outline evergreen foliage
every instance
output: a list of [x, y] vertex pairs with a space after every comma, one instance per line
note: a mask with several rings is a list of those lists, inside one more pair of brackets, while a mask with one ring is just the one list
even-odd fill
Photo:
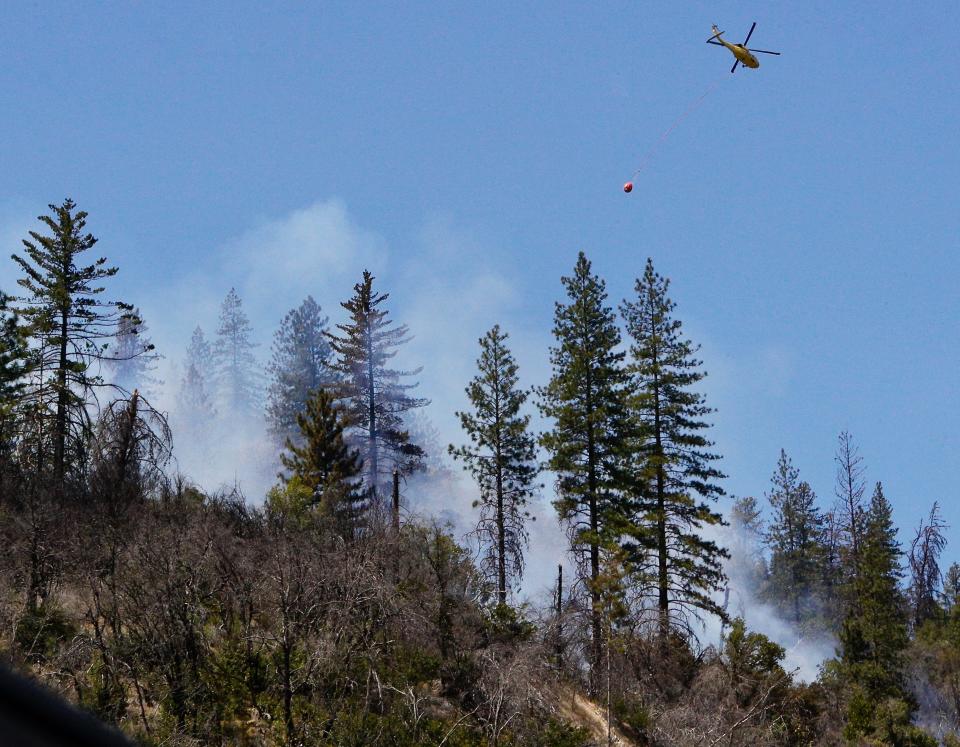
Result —
[[736, 697], [741, 704], [749, 703], [754, 700], [759, 692], [768, 687], [780, 688], [781, 692], [785, 690], [789, 679], [782, 667], [782, 663], [785, 656], [785, 649], [760, 633], [748, 631], [744, 620], [738, 617], [731, 621], [730, 631], [725, 637], [723, 644], [724, 659], [728, 670]]
[[[117, 267], [106, 267], [106, 258], [98, 258], [88, 265], [78, 264], [84, 252], [93, 248], [98, 239], [85, 232], [87, 212], [77, 210], [74, 202], [68, 197], [61, 205], [49, 205], [51, 214], [38, 217], [50, 234], [29, 231], [30, 239], [23, 239], [24, 257], [14, 254], [13, 258], [24, 274], [17, 282], [26, 292], [18, 310], [31, 330], [35, 361], [35, 373], [27, 395], [38, 426], [53, 435], [53, 481], [62, 489], [68, 464], [68, 449], [81, 450], [92, 426], [87, 406], [104, 382], [93, 366], [105, 359], [104, 350], [123, 323], [137, 327], [139, 323], [131, 305], [123, 302], [101, 300], [104, 288], [98, 283], [117, 274]], [[42, 472], [47, 459], [41, 458], [35, 467]]]
[[843, 534], [840, 522], [840, 513], [834, 509], [823, 512], [823, 549], [824, 553], [823, 576], [821, 582], [823, 590], [823, 614], [832, 629], [838, 628], [842, 620], [844, 603], [844, 571], [842, 561], [844, 555]]
[[734, 562], [730, 564], [728, 572], [732, 581], [746, 589], [762, 590], [768, 582], [768, 573], [767, 562], [763, 552], [763, 540], [765, 532], [762, 512], [756, 499], [751, 496], [735, 498], [730, 514], [730, 524], [733, 534], [728, 549]]
[[734, 499], [734, 503], [730, 513], [732, 526], [747, 532], [753, 537], [758, 538], [762, 537], [764, 533], [764, 522], [762, 516], [762, 512], [756, 499], [750, 495]]
[[570, 529], [572, 549], [585, 571], [591, 602], [591, 658], [594, 671], [601, 665], [603, 630], [601, 591], [598, 584], [601, 572], [601, 548], [632, 530], [633, 507], [624, 489], [629, 430], [626, 411], [627, 378], [623, 365], [624, 353], [618, 350], [621, 340], [612, 309], [605, 304], [607, 296], [603, 279], [591, 273], [591, 262], [580, 252], [572, 275], [561, 279], [568, 303], [555, 303], [553, 334], [556, 344], [549, 349], [553, 375], [541, 391], [539, 405], [543, 415], [552, 420], [552, 426], [539, 440], [548, 453], [547, 468], [556, 473], [556, 508], [560, 518]]
[[0, 291], [0, 493], [9, 490], [5, 484], [13, 449], [16, 443], [17, 419], [13, 415], [26, 384], [25, 378], [29, 370], [29, 353], [27, 341], [27, 331], [20, 323], [16, 313], [8, 308], [10, 297]]
[[720, 457], [708, 450], [713, 444], [703, 435], [709, 424], [702, 419], [712, 412], [702, 395], [691, 389], [707, 375], [700, 370], [702, 362], [695, 357], [698, 347], [682, 337], [682, 323], [672, 315], [676, 304], [668, 297], [669, 281], [655, 272], [652, 260], [648, 259], [643, 276], [635, 281], [636, 301], [622, 303], [621, 309], [632, 343], [630, 348], [631, 406], [644, 431], [643, 454], [646, 477], [639, 492], [637, 515], [648, 527], [644, 543], [655, 569], [661, 635], [665, 637], [671, 624], [681, 621], [690, 610], [725, 615], [711, 595], [721, 588], [724, 578], [721, 563], [727, 552], [701, 534], [702, 527], [723, 524], [723, 518], [708, 505], [725, 493], [716, 481], [725, 476], [711, 464]]
[[0, 423], [10, 411], [25, 386], [24, 378], [28, 370], [28, 363], [27, 330], [22, 326], [16, 313], [9, 307], [10, 297], [0, 291]]
[[211, 345], [206, 339], [201, 328], [197, 326], [194, 330], [186, 354], [178, 399], [178, 408], [182, 415], [192, 421], [209, 419], [215, 414], [214, 395], [215, 377]]
[[951, 612], [957, 605], [960, 600], [960, 563], [954, 562], [949, 567], [944, 577], [942, 595], [943, 605], [947, 612]]
[[[841, 658], [845, 680], [852, 685], [845, 736], [851, 739], [873, 736], [883, 737], [889, 726], [884, 723], [890, 713], [902, 713], [897, 720], [907, 726], [915, 704], [906, 689], [904, 652], [908, 644], [908, 633], [904, 599], [898, 583], [902, 575], [899, 562], [901, 553], [892, 519], [892, 510], [883, 492], [881, 484], [877, 483], [868, 508], [865, 512], [858, 558], [859, 573], [852, 579], [854, 603], [850, 606], [840, 632]], [[904, 705], [892, 707], [896, 701]]]
[[470, 444], [459, 447], [450, 446], [449, 451], [454, 458], [462, 460], [478, 485], [480, 496], [473, 506], [481, 508], [476, 531], [484, 548], [481, 566], [496, 586], [499, 603], [505, 604], [512, 581], [523, 577], [524, 553], [528, 538], [525, 522], [530, 516], [526, 508], [528, 499], [533, 495], [537, 473], [535, 439], [528, 431], [530, 416], [520, 413], [529, 393], [518, 388], [517, 365], [506, 343], [508, 336], [497, 324], [480, 339], [481, 355], [477, 362], [479, 371], [465, 390], [474, 411], [456, 413], [463, 429], [470, 438]]
[[[282, 458], [284, 473], [265, 501], [222, 490], [210, 494], [170, 470], [172, 432], [138, 389], [150, 372], [149, 342], [135, 307], [103, 300], [103, 283], [117, 271], [102, 260], [78, 261], [97, 241], [84, 230], [85, 215], [68, 200], [42, 219], [49, 235], [32, 232], [18, 263], [26, 295], [12, 302], [0, 293], [0, 645], [4, 663], [24, 671], [145, 745], [178, 744], [566, 747], [605, 743], [800, 746], [831, 744], [926, 746], [955, 744], [960, 722], [960, 565], [952, 564], [939, 584], [947, 531], [936, 504], [909, 544], [907, 589], [891, 509], [879, 483], [866, 507], [862, 461], [848, 432], [840, 435], [836, 508], [821, 515], [811, 490], [782, 451], [768, 496], [772, 511], [766, 527], [755, 498], [737, 499], [730, 516], [748, 573], [731, 570], [732, 583], [766, 591], [806, 633], [813, 621], [839, 637], [837, 659], [826, 663], [815, 683], [799, 683], [784, 669], [785, 649], [738, 619], [725, 622], [719, 648], [696, 641], [680, 613], [726, 613], [703, 602], [719, 586], [721, 549], [704, 539], [717, 519], [708, 502], [722, 494], [704, 420], [710, 411], [694, 389], [704, 376], [651, 262], [623, 312], [632, 341], [629, 367], [604, 285], [582, 253], [555, 309], [551, 378], [538, 397], [551, 429], [541, 437], [556, 478], [556, 509], [569, 528], [580, 578], [558, 578], [554, 601], [503, 605], [523, 566], [526, 508], [537, 486], [534, 444], [508, 336], [495, 326], [482, 339], [477, 373], [468, 386], [469, 410], [458, 414], [470, 443], [450, 450], [478, 481], [484, 554], [479, 559], [438, 522], [411, 513], [393, 525], [370, 519], [371, 482], [424, 461], [421, 446], [437, 440], [424, 420], [413, 445], [407, 431], [422, 400], [412, 397], [404, 372], [387, 368], [409, 333], [389, 321], [368, 272], [345, 307], [351, 316], [329, 339], [341, 381], [325, 379], [323, 321], [311, 298], [289, 314], [275, 340], [271, 398], [278, 424], [302, 403]], [[222, 315], [215, 354], [198, 327], [188, 351], [177, 411], [191, 428], [212, 419], [212, 398], [222, 392], [228, 415], [261, 412], [247, 320], [233, 291]], [[193, 460], [222, 459], [237, 441], [195, 437]], [[99, 370], [129, 358], [135, 365], [114, 367], [114, 382], [132, 391], [109, 402]], [[411, 508], [426, 506], [419, 479], [406, 485]], [[443, 474], [438, 447], [423, 483]], [[380, 460], [372, 474], [361, 460], [362, 448]], [[770, 571], [758, 543], [761, 534], [768, 539]]]
[[406, 324], [394, 326], [382, 304], [389, 298], [389, 294], [374, 292], [373, 287], [374, 276], [365, 269], [361, 283], [354, 285], [354, 295], [340, 305], [349, 313], [349, 322], [336, 325], [342, 335], [327, 333], [336, 358], [333, 367], [338, 377], [336, 388], [338, 400], [342, 401], [349, 425], [349, 442], [359, 451], [365, 466], [365, 487], [372, 495], [379, 496], [383, 485], [397, 468], [403, 475], [417, 470], [424, 455], [421, 447], [411, 442], [403, 423], [404, 413], [429, 404], [428, 399], [412, 397], [409, 393], [417, 383], [404, 383], [405, 378], [417, 375], [421, 369], [405, 371], [388, 368], [389, 361], [398, 353], [398, 348], [410, 340]]
[[301, 305], [286, 314], [274, 336], [271, 360], [267, 368], [270, 381], [267, 391], [266, 417], [270, 432], [281, 441], [297, 436], [297, 416], [306, 410], [308, 401], [314, 392], [322, 386], [331, 384], [330, 359], [331, 353], [329, 341], [324, 333], [329, 318], [322, 316], [320, 306], [309, 295]]
[[229, 416], [250, 416], [257, 407], [259, 392], [259, 379], [256, 359], [252, 351], [256, 346], [250, 339], [252, 328], [248, 318], [242, 307], [242, 300], [232, 287], [221, 305], [216, 339], [212, 348], [215, 376], [220, 397], [223, 414]]
[[823, 542], [823, 520], [815, 504], [815, 496], [808, 483], [799, 481], [799, 472], [792, 464], [785, 451], [781, 450], [768, 499], [773, 513], [766, 539], [771, 552], [769, 584], [766, 593], [794, 624], [805, 628], [822, 610], [822, 586], [826, 552]]
[[321, 387], [315, 391], [307, 403], [306, 411], [297, 415], [297, 422], [301, 435], [297, 444], [288, 438], [285, 453], [281, 455], [281, 462], [290, 475], [281, 479], [288, 483], [293, 477], [310, 490], [315, 504], [323, 505], [327, 512], [335, 517], [340, 526], [351, 532], [360, 526], [366, 498], [360, 489], [359, 481], [362, 471], [362, 463], [357, 452], [348, 446], [344, 438], [344, 423], [341, 409], [336, 406], [329, 392]]

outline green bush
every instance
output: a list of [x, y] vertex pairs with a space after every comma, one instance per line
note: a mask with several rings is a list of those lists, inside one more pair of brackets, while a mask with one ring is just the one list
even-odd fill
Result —
[[69, 620], [64, 612], [58, 608], [43, 605], [35, 610], [28, 611], [20, 621], [16, 631], [15, 642], [21, 654], [34, 663], [45, 663], [54, 657], [64, 642], [74, 637], [77, 632], [76, 626]]
[[549, 720], [543, 729], [537, 744], [543, 747], [588, 747], [592, 742], [588, 731], [579, 727], [575, 727], [565, 723], [554, 720]]
[[623, 697], [612, 700], [611, 709], [618, 721], [638, 735], [645, 735], [651, 724], [651, 716], [649, 711], [643, 704], [636, 700], [628, 697]]

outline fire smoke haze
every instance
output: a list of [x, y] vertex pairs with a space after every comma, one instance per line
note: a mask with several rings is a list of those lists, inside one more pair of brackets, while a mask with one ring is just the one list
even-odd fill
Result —
[[[943, 565], [952, 562], [960, 509], [950, 468], [960, 448], [956, 386], [960, 215], [954, 202], [960, 145], [958, 77], [942, 74], [960, 65], [952, 30], [960, 24], [960, 8], [901, 5], [871, 16], [852, 6], [793, 5], [766, 9], [757, 31], [766, 40], [804, 39], [804, 58], [825, 61], [829, 74], [807, 64], [788, 45], [759, 70], [729, 75], [704, 40], [714, 19], [745, 30], [751, 21], [736, 6], [611, 4], [554, 8], [361, 4], [285, 7], [239, 4], [89, 4], [82, 13], [37, 13], [29, 4], [6, 9], [2, 97], [7, 106], [0, 193], [0, 242], [9, 256], [49, 204], [70, 195], [89, 215], [100, 253], [120, 268], [107, 293], [140, 306], [162, 360], [160, 405], [170, 409], [190, 333], [198, 323], [212, 339], [221, 300], [235, 286], [252, 321], [259, 360], [266, 363], [273, 333], [283, 315], [311, 293], [335, 325], [363, 269], [371, 269], [397, 323], [407, 323], [415, 339], [398, 355], [398, 365], [423, 368], [420, 391], [442, 448], [463, 438], [453, 413], [467, 404], [462, 390], [473, 373], [478, 338], [496, 322], [509, 333], [524, 387], [546, 382], [553, 306], [581, 248], [606, 282], [612, 307], [629, 295], [648, 255], [671, 282], [671, 296], [709, 376], [700, 387], [715, 411], [712, 431], [729, 495], [762, 495], [783, 447], [826, 506], [832, 501], [835, 444], [840, 430], [853, 432], [865, 460], [868, 482], [883, 480], [903, 542], [936, 499], [951, 530]], [[208, 488], [237, 483], [256, 502], [274, 479], [273, 449], [258, 422], [222, 435], [207, 455], [180, 432], [174, 433], [180, 466]], [[526, 591], [548, 586], [566, 542], [554, 519], [548, 477], [533, 533]], [[473, 487], [459, 473], [453, 486], [408, 495], [412, 511], [441, 514], [468, 526]], [[658, 151], [627, 196], [620, 189], [650, 145], [711, 81], [724, 80]], [[922, 28], [925, 52], [906, 65], [890, 66], [890, 28]], [[16, 267], [2, 260], [0, 290], [16, 292]], [[668, 66], [655, 59], [662, 49], [676, 50]], [[71, 85], [50, 90], [68, 69]]]
[[[475, 488], [465, 473], [446, 456], [446, 445], [464, 440], [455, 412], [468, 406], [463, 387], [474, 374], [479, 338], [496, 322], [510, 333], [509, 343], [520, 365], [521, 387], [541, 386], [550, 376], [548, 355], [553, 301], [561, 298], [559, 276], [533, 285], [521, 272], [524, 256], [484, 241], [446, 216], [431, 218], [402, 245], [392, 243], [383, 233], [361, 226], [341, 199], [328, 199], [255, 224], [193, 261], [188, 272], [169, 281], [143, 282], [143, 267], [122, 265], [109, 290], [140, 307], [162, 359], [157, 375], [165, 382], [155, 396], [156, 404], [172, 416], [177, 467], [206, 489], [239, 487], [248, 500], [258, 504], [276, 480], [277, 450], [265, 432], [263, 417], [217, 419], [200, 438], [176, 406], [184, 355], [192, 330], [199, 324], [211, 342], [215, 336], [220, 305], [228, 290], [235, 286], [252, 321], [256, 357], [264, 366], [269, 359], [272, 335], [284, 314], [310, 294], [320, 304], [332, 327], [345, 319], [339, 303], [349, 297], [364, 268], [376, 275], [375, 287], [391, 294], [387, 306], [395, 323], [408, 323], [413, 339], [397, 354], [397, 367], [409, 369], [423, 366], [418, 394], [431, 398], [414, 427], [429, 433], [430, 446], [441, 472], [412, 480], [404, 489], [405, 511], [449, 523], [458, 536], [465, 537], [473, 525]], [[703, 384], [709, 402], [716, 406], [714, 435], [720, 454], [738, 456], [743, 443], [730, 436], [742, 427], [742, 413], [753, 414], [755, 405], [742, 406], [739, 399], [748, 389], [758, 401], [783, 398], [798, 374], [799, 363], [788, 347], [764, 345], [741, 360], [725, 354], [709, 340], [703, 320], [683, 317], [683, 298], [678, 298], [679, 312], [689, 336], [703, 344], [701, 355], [710, 374]], [[734, 552], [727, 569], [730, 580], [730, 614], [744, 616], [750, 627], [765, 633], [787, 649], [787, 666], [807, 680], [814, 679], [817, 666], [833, 653], [833, 642], [806, 640], [757, 598], [739, 570], [745, 541], [726, 530], [719, 539]], [[554, 582], [557, 562], [569, 567], [566, 536], [552, 506], [552, 475], [544, 474], [545, 489], [531, 507], [530, 546], [522, 596], [539, 597]], [[19, 240], [32, 225], [22, 207], [5, 213], [0, 234], [8, 243]], [[629, 292], [628, 278], [608, 278], [609, 302], [614, 305]], [[714, 620], [706, 623], [701, 642], [717, 642], [721, 631]], [[531, 397], [528, 406], [534, 430], [545, 428]], [[750, 484], [749, 493], [763, 494], [770, 472]], [[112, 260], [109, 248], [117, 242], [105, 238], [98, 247]], [[110, 236], [91, 215], [91, 227], [97, 235]], [[746, 484], [742, 474], [725, 481], [727, 487]], [[0, 287], [12, 287], [11, 279], [0, 275]], [[604, 276], [602, 260], [594, 268]]]

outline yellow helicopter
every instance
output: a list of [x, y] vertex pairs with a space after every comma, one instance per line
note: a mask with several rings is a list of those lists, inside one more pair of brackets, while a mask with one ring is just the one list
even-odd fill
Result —
[[757, 24], [755, 21], [742, 44], [731, 44], [722, 38], [721, 34], [726, 32], [721, 32], [716, 24], [712, 26], [713, 35], [707, 41], [707, 43], [723, 46], [730, 50], [736, 59], [730, 73], [735, 72], [738, 64], [742, 64], [747, 67], [752, 68], [759, 68], [759, 62], [755, 57], [753, 53], [761, 53], [775, 55], [780, 55], [780, 53], [765, 50], [749, 49], [746, 46]]

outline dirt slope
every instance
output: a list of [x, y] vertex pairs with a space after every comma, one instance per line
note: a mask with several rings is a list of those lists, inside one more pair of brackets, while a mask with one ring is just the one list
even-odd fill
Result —
[[[561, 716], [570, 723], [588, 730], [596, 745], [606, 747], [608, 743], [606, 711], [604, 707], [593, 702], [571, 688], [565, 686], [559, 689], [558, 709]], [[611, 729], [609, 745], [613, 747], [640, 747], [639, 743], [626, 737], [613, 722]]]

